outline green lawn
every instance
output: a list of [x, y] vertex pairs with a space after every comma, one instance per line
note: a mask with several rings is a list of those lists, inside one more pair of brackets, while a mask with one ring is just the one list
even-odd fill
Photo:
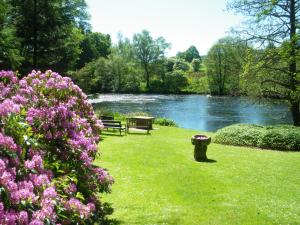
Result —
[[217, 161], [213, 163], [201, 163], [193, 161], [193, 147], [190, 141], [191, 136], [200, 132], [177, 128], [161, 127], [151, 132], [151, 135], [137, 135], [132, 134], [120, 137], [116, 136], [103, 135], [104, 140], [100, 144], [101, 157], [95, 163], [109, 169], [115, 180], [111, 194], [104, 197], [105, 201], [110, 202], [115, 210], [111, 218], [118, 220], [123, 224], [215, 224], [244, 224], [300, 224], [300, 153], [294, 152], [265, 151], [254, 149], [211, 144], [208, 149], [207, 157]]

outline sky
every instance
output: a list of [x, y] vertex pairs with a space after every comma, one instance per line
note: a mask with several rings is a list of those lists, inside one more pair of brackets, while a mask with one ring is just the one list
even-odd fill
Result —
[[133, 33], [140, 33], [143, 29], [148, 30], [153, 38], [161, 36], [165, 38], [168, 43], [171, 43], [172, 48], [167, 53], [168, 56], [174, 56], [179, 51], [184, 51], [192, 45], [196, 46], [200, 54], [204, 56], [217, 40], [227, 35], [230, 28], [238, 25], [242, 20], [242, 16], [237, 16], [230, 12], [226, 11], [226, 0], [86, 0], [91, 18], [91, 24], [94, 32], [99, 32], [111, 35], [113, 43], [117, 43], [117, 34], [121, 33], [126, 37], [132, 39]]

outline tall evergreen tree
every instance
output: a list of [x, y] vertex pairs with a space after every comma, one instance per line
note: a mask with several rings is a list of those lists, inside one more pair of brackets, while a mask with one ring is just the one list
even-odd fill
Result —
[[21, 49], [22, 55], [25, 59], [23, 66], [23, 71], [26, 72], [32, 69], [45, 69], [50, 68], [60, 72], [73, 68], [78, 58], [81, 51], [79, 45], [83, 37], [80, 30], [85, 26], [86, 26], [88, 17], [86, 11], [86, 4], [84, 0], [54, 0], [50, 1], [40, 0], [10, 0], [13, 10], [12, 16], [17, 30], [17, 35], [21, 40]]
[[111, 41], [110, 35], [106, 34], [107, 35], [97, 32], [93, 32], [89, 31], [84, 34], [84, 40], [81, 42], [80, 47], [82, 50], [78, 61], [76, 67], [80, 69], [81, 68], [87, 63], [88, 63], [100, 57], [108, 57], [109, 53], [110, 53]]
[[0, 0], [0, 69], [17, 69], [17, 68], [20, 64], [22, 60], [19, 49], [20, 47], [20, 42], [16, 36], [15, 28], [12, 23], [11, 18], [9, 15], [10, 11], [11, 13], [11, 8], [9, 3], [5, 0]]

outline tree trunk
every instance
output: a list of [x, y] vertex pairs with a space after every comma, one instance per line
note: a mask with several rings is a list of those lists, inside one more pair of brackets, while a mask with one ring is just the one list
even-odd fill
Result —
[[[289, 67], [290, 81], [292, 93], [297, 91], [297, 86], [296, 75], [297, 71], [296, 54], [297, 43], [296, 40], [296, 17], [295, 0], [290, 0], [290, 41], [291, 45], [290, 56]], [[299, 99], [292, 99], [291, 102], [291, 111], [294, 125], [296, 126], [300, 126], [300, 121], [299, 102], [300, 104]]]
[[118, 67], [117, 72], [118, 70], [118, 94], [120, 92], [121, 88], [121, 78], [120, 67], [120, 63], [119, 60], [117, 65]]
[[144, 64], [144, 67], [146, 75], [146, 86], [147, 90], [150, 90], [150, 77], [148, 69], [148, 65], [146, 64]]
[[37, 0], [34, 0], [34, 9], [33, 22], [32, 26], [33, 24], [33, 37], [34, 35], [33, 40], [33, 68], [36, 69], [37, 65], [37, 15], [36, 17], [37, 11]]
[[295, 126], [300, 126], [300, 113], [299, 108], [300, 102], [298, 101], [299, 102], [295, 102], [291, 104], [291, 109], [292, 117], [294, 125]]
[[222, 58], [221, 53], [219, 48], [218, 50], [218, 77], [219, 75], [218, 80], [218, 87], [219, 91], [218, 89], [219, 93], [217, 93], [221, 96], [223, 95], [223, 91], [224, 87], [223, 82], [222, 65]]

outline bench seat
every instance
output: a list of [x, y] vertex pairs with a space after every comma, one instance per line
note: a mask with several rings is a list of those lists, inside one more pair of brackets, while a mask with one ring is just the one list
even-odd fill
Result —
[[109, 130], [107, 129], [119, 130], [121, 136], [122, 133], [121, 133], [123, 130], [126, 136], [126, 126], [124, 127], [122, 126], [121, 121], [111, 120], [102, 120], [102, 121], [104, 128], [104, 129]]

